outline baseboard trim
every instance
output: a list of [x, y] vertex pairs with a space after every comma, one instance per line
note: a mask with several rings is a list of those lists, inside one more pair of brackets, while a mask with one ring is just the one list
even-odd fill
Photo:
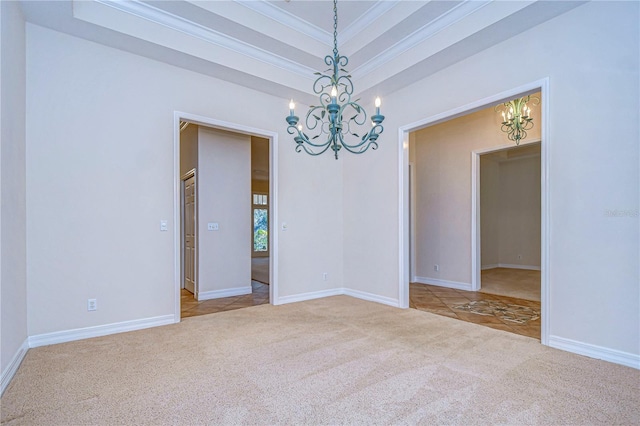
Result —
[[540, 271], [542, 267], [538, 266], [528, 265], [506, 264], [498, 263], [500, 264], [496, 264], [482, 265], [481, 270], [493, 269], [497, 268], [518, 269], [531, 270], [535, 270]]
[[573, 340], [551, 335], [549, 338], [548, 346], [558, 349], [586, 356], [592, 358], [599, 359], [637, 369], [640, 369], [640, 355], [633, 354]]
[[197, 300], [200, 301], [221, 298], [251, 294], [252, 292], [252, 286], [246, 286], [244, 287], [240, 287], [218, 290], [209, 291], [205, 292], [197, 292]]
[[175, 319], [173, 314], [167, 315], [115, 323], [89, 327], [42, 334], [31, 336], [27, 339], [30, 348], [67, 342], [131, 331], [166, 325], [175, 323]]
[[473, 289], [470, 283], [467, 283], [438, 279], [426, 277], [416, 277], [416, 283], [425, 284], [456, 289], [470, 291]]
[[481, 266], [481, 270], [486, 270], [498, 268], [500, 267], [499, 264], [486, 264], [488, 265], [483, 265]]
[[293, 295], [287, 296], [282, 296], [278, 298], [274, 305], [278, 305], [298, 302], [310, 300], [332, 296], [341, 295], [345, 294], [342, 288], [325, 290], [324, 290]]
[[360, 299], [379, 303], [395, 307], [399, 307], [399, 300], [362, 291], [345, 288], [343, 290], [343, 294]]
[[14, 355], [11, 361], [1, 375], [0, 384], [0, 396], [2, 396], [19, 368], [26, 355], [29, 348], [29, 343], [27, 337], [18, 349]]

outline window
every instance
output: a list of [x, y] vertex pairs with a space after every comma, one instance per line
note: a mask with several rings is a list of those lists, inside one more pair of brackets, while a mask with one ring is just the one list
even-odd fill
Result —
[[268, 194], [257, 194], [253, 193], [253, 248], [254, 252], [268, 252]]

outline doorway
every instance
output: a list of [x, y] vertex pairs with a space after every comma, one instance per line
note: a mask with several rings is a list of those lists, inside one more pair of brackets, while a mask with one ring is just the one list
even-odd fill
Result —
[[479, 181], [473, 181], [479, 196], [475, 200], [480, 204], [474, 209], [480, 216], [479, 234], [475, 244], [480, 244], [480, 261], [476, 265], [481, 269], [473, 273], [480, 276], [477, 290], [486, 293], [537, 302], [541, 301], [540, 270], [540, 142], [532, 141], [527, 144], [498, 150], [474, 152], [476, 156], [473, 160], [477, 163], [480, 170]]
[[195, 169], [193, 169], [183, 176], [182, 183], [182, 224], [183, 222], [182, 231], [182, 267], [183, 275], [182, 288], [192, 294], [196, 294], [196, 263], [197, 259], [196, 250], [196, 192]]
[[[248, 243], [252, 236], [248, 226], [251, 215], [251, 181], [250, 138], [255, 137], [262, 138], [269, 148], [268, 191], [272, 196], [270, 207], [269, 228], [274, 229], [273, 224], [277, 218], [276, 174], [277, 137], [276, 133], [181, 112], [174, 112], [174, 172], [175, 180], [174, 214], [175, 265], [175, 305], [174, 322], [180, 322], [182, 305], [188, 302], [196, 315], [202, 312], [202, 306], [224, 308], [219, 310], [228, 310], [264, 303], [278, 304], [277, 277], [277, 232], [271, 232], [267, 235], [269, 250], [269, 285], [260, 284], [257, 290], [251, 281], [251, 250]], [[181, 132], [190, 127], [200, 129], [200, 137], [204, 132], [219, 135], [216, 141], [219, 151], [215, 152], [200, 143], [201, 153], [196, 147], [196, 158], [200, 157], [202, 164], [213, 163], [215, 158], [223, 163], [210, 168], [217, 173], [226, 172], [230, 175], [218, 180], [207, 175], [205, 180], [199, 175], [206, 172], [206, 167], [194, 167], [194, 248], [195, 258], [193, 275], [188, 269], [191, 263], [187, 254], [187, 233], [182, 227], [188, 228], [187, 219], [182, 219], [189, 206], [183, 194], [188, 194], [191, 188], [189, 178], [184, 175], [184, 163], [188, 161], [190, 154], [181, 148]], [[204, 250], [210, 250], [207, 259], [220, 259], [225, 252], [231, 252], [234, 245], [241, 245], [246, 252], [246, 279], [230, 277], [229, 271], [239, 268], [211, 268], [211, 262], [205, 262], [210, 268], [202, 272], [203, 262], [198, 265], [197, 256], [203, 257]], [[240, 168], [247, 168], [241, 179], [243, 183], [246, 179], [246, 196], [244, 195], [245, 185], [235, 176], [230, 176]], [[200, 184], [205, 181], [218, 183], [215, 189], [204, 190]], [[212, 201], [202, 197], [202, 190], [207, 195], [216, 194], [222, 200]], [[234, 209], [229, 207], [237, 198], [246, 208]], [[241, 221], [242, 234], [246, 233], [246, 239], [233, 232]], [[237, 163], [239, 155], [244, 155], [245, 163]], [[206, 214], [198, 215], [198, 209], [206, 208]], [[188, 291], [193, 278], [193, 295]], [[237, 255], [223, 265], [237, 261]], [[236, 212], [246, 211], [245, 216]]]
[[[430, 241], [437, 240], [448, 245], [451, 232], [459, 232], [466, 235], [464, 244], [459, 247], [453, 245], [440, 250], [431, 251], [428, 268], [421, 269], [410, 260], [414, 251], [418, 265], [425, 253], [421, 251], [419, 243], [420, 235], [416, 236], [415, 241], [411, 238], [412, 222], [417, 222], [417, 228], [420, 229], [420, 220], [412, 217], [412, 212], [419, 207], [419, 201], [414, 202], [414, 207], [410, 210], [410, 191], [416, 191], [415, 187], [420, 185], [419, 166], [416, 166], [416, 185], [410, 184], [409, 162], [415, 163], [410, 147], [413, 132], [460, 117], [469, 115], [511, 99], [541, 91], [541, 101], [538, 123], [540, 151], [540, 183], [541, 191], [540, 214], [540, 233], [541, 237], [540, 258], [541, 290], [540, 329], [539, 336], [543, 344], [548, 345], [548, 249], [549, 245], [548, 226], [549, 217], [548, 208], [548, 136], [547, 124], [548, 108], [548, 78], [508, 91], [504, 92], [400, 128], [399, 154], [400, 188], [399, 196], [400, 222], [399, 240], [401, 251], [399, 268], [400, 272], [399, 305], [403, 307], [410, 307], [410, 291], [420, 285], [420, 278], [430, 278], [423, 283], [432, 285], [433, 294], [423, 296], [423, 300], [429, 300], [433, 302], [439, 293], [450, 293], [443, 295], [441, 300], [451, 301], [459, 296], [468, 296], [480, 288], [480, 274], [474, 271], [480, 271], [480, 237], [479, 232], [480, 222], [472, 219], [481, 216], [474, 210], [480, 206], [475, 201], [479, 195], [472, 185], [471, 178], [479, 176], [479, 165], [473, 161], [475, 147], [466, 153], [467, 168], [471, 162], [471, 176], [459, 180], [462, 186], [466, 185], [468, 195], [462, 200], [468, 207], [443, 213], [443, 220], [449, 222], [453, 230], [439, 230], [440, 234], [430, 236]], [[448, 263], [447, 253], [462, 259], [462, 267]], [[451, 198], [461, 195], [448, 192], [443, 185], [439, 191], [444, 191], [440, 196]], [[496, 143], [493, 149], [509, 149], [514, 143]], [[460, 144], [453, 143], [447, 148], [453, 150], [460, 149]], [[447, 167], [446, 162], [441, 162], [434, 167]], [[418, 267], [415, 275], [412, 269]], [[417, 242], [416, 250], [411, 250]], [[410, 286], [410, 281], [417, 283]], [[458, 131], [454, 128], [449, 130]]]
[[269, 285], [269, 278], [270, 248], [269, 239], [270, 230], [269, 223], [271, 198], [269, 191], [269, 141], [263, 138], [252, 137], [251, 144], [251, 170], [252, 175], [251, 186], [252, 191], [251, 226], [252, 237], [251, 242], [251, 278], [255, 286], [262, 285]]

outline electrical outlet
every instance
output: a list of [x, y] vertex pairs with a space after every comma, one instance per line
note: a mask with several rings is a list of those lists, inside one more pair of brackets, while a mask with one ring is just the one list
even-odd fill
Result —
[[328, 273], [324, 272], [326, 273], [323, 273], [323, 281], [327, 281], [328, 279]]
[[87, 310], [90, 311], [96, 311], [97, 309], [97, 299], [88, 299], [87, 304]]
[[434, 266], [434, 271], [439, 272], [439, 266], [440, 265], [436, 264]]

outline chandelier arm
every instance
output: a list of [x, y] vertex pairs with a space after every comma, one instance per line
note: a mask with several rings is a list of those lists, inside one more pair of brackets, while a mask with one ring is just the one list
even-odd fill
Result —
[[313, 156], [317, 156], [322, 154], [328, 150], [330, 146], [330, 144], [326, 144], [322, 150], [316, 152], [310, 149], [305, 145], [301, 143], [298, 143], [295, 149], [298, 154], [302, 150], [303, 150], [308, 154]]
[[326, 151], [331, 144], [331, 137], [328, 138], [327, 141], [321, 144], [317, 144], [310, 141], [309, 136], [302, 132], [294, 126], [289, 126], [287, 130], [289, 134], [297, 133], [297, 135], [294, 139], [297, 144], [296, 151], [300, 153], [300, 146], [308, 153], [312, 153], [313, 151], [307, 149], [306, 145], [317, 148], [324, 148], [319, 152], [311, 155], [318, 155]]
[[[351, 145], [345, 143], [344, 145], [347, 150], [351, 152], [355, 152], [356, 150], [360, 153], [366, 151], [371, 144], [376, 146], [372, 149], [377, 149], [377, 139], [379, 135], [383, 132], [383, 128], [380, 124], [375, 124], [372, 128], [367, 134], [362, 137], [360, 143]], [[356, 149], [366, 145], [364, 144], [368, 145], [364, 149], [358, 150]]]

